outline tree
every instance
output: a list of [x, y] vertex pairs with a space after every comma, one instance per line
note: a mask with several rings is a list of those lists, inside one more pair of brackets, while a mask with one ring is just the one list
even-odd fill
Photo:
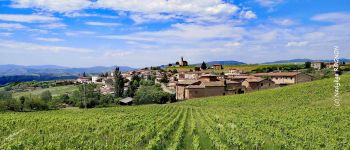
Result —
[[120, 70], [119, 72], [119, 67], [117, 67], [114, 72], [114, 93], [115, 97], [123, 97], [124, 91], [124, 80], [122, 76]]
[[86, 77], [86, 73], [84, 71], [83, 73], [83, 77]]
[[205, 62], [203, 61], [202, 65], [201, 63], [201, 68], [202, 70], [206, 70], [207, 68], [207, 66]]
[[311, 68], [311, 62], [305, 62], [305, 68], [307, 69]]
[[166, 73], [164, 73], [160, 81], [160, 82], [164, 83], [168, 83], [169, 81], [168, 77]]
[[162, 87], [161, 89], [160, 85], [154, 85], [152, 86], [144, 86], [140, 87], [138, 91], [136, 92], [134, 97], [135, 103], [136, 104], [143, 104], [156, 103], [163, 104], [169, 101], [169, 93], [163, 92]]
[[178, 73], [177, 69], [173, 69], [172, 73], [176, 74], [177, 73]]
[[52, 100], [52, 96], [51, 92], [47, 90], [47, 91], [42, 92], [40, 98], [41, 96], [41, 99], [47, 102]]
[[7, 100], [12, 99], [12, 93], [7, 91], [0, 91], [0, 100]]
[[104, 106], [104, 107], [109, 105], [110, 104], [114, 103], [114, 100], [113, 95], [109, 94], [105, 94], [107, 95], [103, 95], [101, 96], [100, 105]]
[[69, 104], [70, 105], [74, 103], [70, 100], [70, 98], [68, 94], [63, 94], [59, 96], [59, 99], [65, 103], [65, 104]]

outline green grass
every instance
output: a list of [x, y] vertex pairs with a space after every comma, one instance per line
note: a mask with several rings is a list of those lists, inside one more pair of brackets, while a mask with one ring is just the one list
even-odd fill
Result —
[[333, 79], [322, 80], [280, 88], [250, 93], [242, 95], [235, 95], [203, 98], [190, 100], [172, 104], [160, 105], [149, 105], [125, 107], [102, 108], [85, 110], [79, 109], [69, 109], [53, 111], [20, 113], [16, 112], [0, 112], [0, 149], [20, 149], [24, 147], [28, 149], [143, 149], [147, 147], [151, 149], [165, 149], [171, 146], [175, 149], [191, 149], [198, 145], [200, 149], [350, 149], [350, 121], [349, 117], [350, 111], [350, 76], [341, 76], [341, 106], [336, 108], [333, 104]]
[[77, 90], [77, 86], [73, 85], [70, 85], [66, 86], [60, 86], [47, 88], [41, 89], [36, 90], [28, 92], [17, 92], [12, 95], [16, 98], [18, 98], [22, 96], [36, 95], [40, 95], [43, 91], [49, 90], [52, 94], [52, 96], [57, 96], [62, 94], [74, 92], [72, 91]]

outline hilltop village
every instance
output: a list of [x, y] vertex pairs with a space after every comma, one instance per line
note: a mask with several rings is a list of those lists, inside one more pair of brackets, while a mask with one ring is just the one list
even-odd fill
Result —
[[[189, 67], [189, 61], [184, 60], [182, 56], [179, 61], [169, 64], [167, 68], [153, 67], [130, 71], [121, 73], [121, 76], [125, 79], [124, 88], [126, 92], [131, 85], [132, 78], [136, 76], [144, 80], [154, 80], [155, 84], [160, 84], [163, 91], [175, 95], [176, 100], [185, 100], [203, 97], [237, 94], [242, 94], [262, 90], [281, 87], [296, 84], [307, 82], [315, 80], [315, 77], [299, 70], [300, 68], [291, 69], [287, 70], [278, 68], [276, 69], [269, 69], [269, 71], [259, 71], [247, 72], [235, 68], [227, 69], [224, 68], [225, 66], [221, 64], [206, 65], [204, 61], [201, 65]], [[81, 77], [77, 79], [77, 83], [93, 83], [98, 85], [99, 91], [103, 94], [114, 94], [114, 72], [98, 75], [100, 76]], [[315, 70], [320, 70], [324, 68], [333, 68], [333, 63], [315, 62], [306, 62], [305, 65]], [[128, 98], [126, 103], [132, 103], [132, 98]], [[187, 68], [193, 68], [188, 70], [181, 70], [181, 68]]]

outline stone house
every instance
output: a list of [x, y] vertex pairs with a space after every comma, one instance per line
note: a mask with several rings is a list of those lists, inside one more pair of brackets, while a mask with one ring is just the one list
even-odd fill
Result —
[[253, 91], [266, 89], [273, 88], [275, 87], [275, 83], [273, 81], [262, 78], [249, 78], [247, 79], [242, 82], [242, 85], [246, 88], [247, 92]]
[[261, 77], [266, 77], [271, 78], [271, 79], [276, 85], [283, 86], [292, 84], [296, 84], [306, 82], [312, 81], [313, 79], [313, 77], [304, 73], [300, 72], [272, 72], [268, 73], [261, 73], [253, 74], [254, 76]]
[[319, 70], [325, 68], [325, 63], [323, 62], [311, 62], [311, 68], [318, 69]]
[[246, 88], [244, 86], [243, 87], [241, 82], [239, 82], [227, 80], [225, 80], [226, 84], [225, 82], [226, 88], [225, 86], [226, 90], [225, 88], [227, 94], [242, 94], [246, 92]]

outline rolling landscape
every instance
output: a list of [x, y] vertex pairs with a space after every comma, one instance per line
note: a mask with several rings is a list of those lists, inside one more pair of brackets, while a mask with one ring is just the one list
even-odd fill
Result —
[[350, 0], [321, 1], [305, 0], [0, 0], [0, 150], [350, 150], [350, 6]]
[[332, 104], [332, 78], [283, 88], [257, 92], [244, 95], [222, 96], [197, 99], [172, 104], [103, 108], [87, 110], [68, 109], [44, 112], [17, 113], [9, 112], [1, 113], [0, 118], [4, 122], [0, 125], [2, 130], [0, 136], [2, 148], [7, 147], [14, 149], [19, 149], [24, 146], [30, 149], [39, 147], [45, 149], [144, 149], [163, 149], [167, 148], [174, 149], [292, 149], [349, 149], [348, 126], [350, 120], [346, 119], [350, 111], [350, 83], [350, 75], [342, 77], [341, 91], [343, 100], [342, 106], [336, 109]]

